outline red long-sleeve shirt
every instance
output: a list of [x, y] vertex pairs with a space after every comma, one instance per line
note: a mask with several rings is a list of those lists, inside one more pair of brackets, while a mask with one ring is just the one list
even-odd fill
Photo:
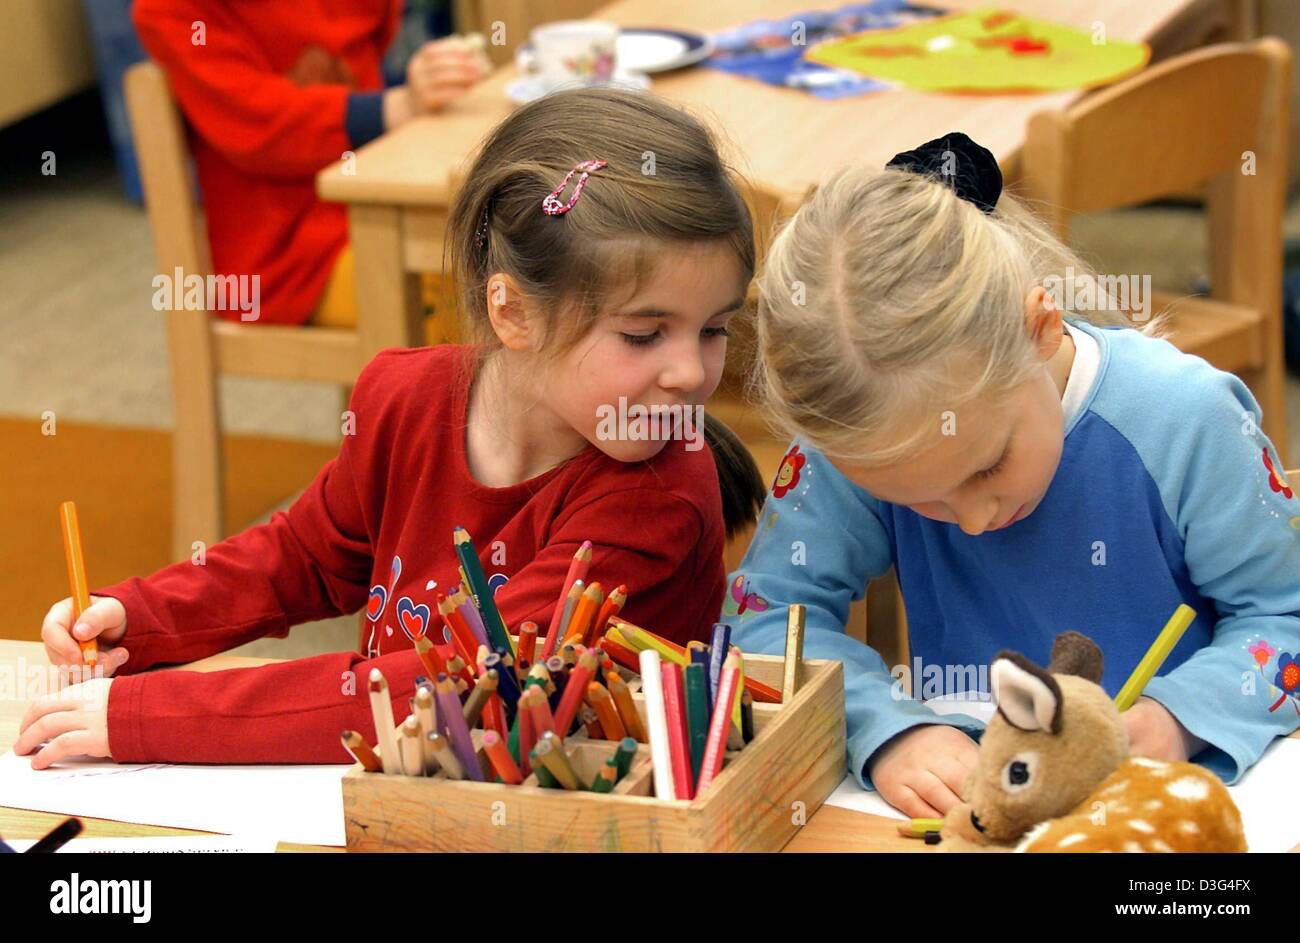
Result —
[[[431, 621], [441, 642], [435, 595], [460, 581], [451, 534], [458, 524], [470, 532], [504, 620], [513, 632], [526, 619], [546, 630], [574, 553], [585, 539], [595, 544], [589, 580], [630, 587], [625, 618], [680, 642], [705, 637], [718, 615], [725, 583], [721, 500], [712, 452], [672, 441], [649, 462], [619, 463], [593, 447], [542, 475], [506, 488], [483, 487], [467, 471], [465, 439], [470, 347], [444, 347], [384, 350], [364, 369], [353, 390], [354, 431], [290, 510], [207, 549], [204, 566], [185, 561], [93, 592], [119, 599], [126, 608], [128, 661], [113, 683], [107, 705], [110, 754], [120, 762], [348, 762], [338, 735], [346, 728], [374, 737], [367, 685], [369, 670], [378, 666], [388, 680], [398, 721], [408, 714], [416, 676], [423, 673], [412, 640]], [[204, 673], [172, 671], [137, 674], [156, 663], [185, 663], [266, 635], [284, 636], [294, 624], [359, 610], [375, 611], [377, 658], [346, 651], [253, 668]]]
[[[315, 174], [354, 147], [345, 124], [351, 94], [383, 90], [381, 61], [400, 21], [400, 0], [135, 0], [131, 16], [145, 50], [163, 68], [190, 129], [190, 144], [204, 201], [213, 268], [217, 274], [259, 276], [259, 322], [295, 324], [306, 322], [318, 302], [335, 259], [349, 238], [344, 206], [319, 201], [315, 192]], [[329, 68], [303, 69], [303, 62], [328, 60]], [[238, 307], [214, 313], [238, 321]]]

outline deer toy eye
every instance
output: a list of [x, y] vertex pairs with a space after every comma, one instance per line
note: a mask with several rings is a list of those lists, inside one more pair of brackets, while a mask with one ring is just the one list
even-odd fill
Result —
[[1003, 769], [1002, 782], [1003, 788], [1008, 792], [1017, 792], [1027, 788], [1032, 784], [1038, 767], [1038, 754], [1033, 752], [1016, 754], [1006, 764]]

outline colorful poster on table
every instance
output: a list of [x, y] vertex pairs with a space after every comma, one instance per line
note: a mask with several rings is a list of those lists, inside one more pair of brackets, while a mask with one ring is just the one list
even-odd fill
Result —
[[864, 78], [931, 92], [987, 94], [1031, 93], [1093, 87], [1112, 83], [1143, 68], [1151, 55], [1149, 46], [1106, 36], [1105, 23], [1097, 22], [1090, 31], [1023, 16], [1012, 11], [990, 8], [962, 14], [955, 14], [829, 41], [808, 50], [809, 61], [859, 74]]

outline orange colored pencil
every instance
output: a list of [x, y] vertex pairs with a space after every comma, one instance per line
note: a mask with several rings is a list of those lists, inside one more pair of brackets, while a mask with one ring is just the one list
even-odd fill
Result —
[[620, 741], [628, 735], [620, 718], [610, 692], [601, 684], [593, 681], [588, 685], [587, 694], [587, 701], [595, 712], [600, 722], [601, 728], [605, 735], [604, 739]]
[[341, 736], [342, 744], [349, 754], [362, 765], [366, 772], [382, 772], [382, 764], [373, 750], [360, 734], [352, 730], [343, 730]]
[[[66, 565], [73, 611], [70, 628], [74, 627], [86, 609], [90, 608], [89, 590], [85, 572], [84, 557], [75, 502], [65, 501], [59, 506]], [[88, 640], [77, 640], [87, 667], [95, 668], [98, 660], [98, 639], [92, 638]]]
[[484, 733], [482, 742], [486, 754], [493, 769], [503, 782], [509, 785], [518, 785], [522, 783], [523, 776], [520, 769], [511, 756], [504, 740], [496, 731], [490, 730]]
[[626, 585], [620, 585], [609, 594], [602, 604], [592, 625], [584, 638], [584, 643], [589, 647], [596, 646], [606, 630], [609, 618], [618, 614], [626, 603], [628, 593]]
[[642, 743], [648, 743], [648, 736], [627, 684], [617, 672], [612, 671], [605, 674], [611, 696], [628, 735]]
[[562, 633], [567, 640], [576, 638], [577, 643], [582, 643], [597, 613], [604, 601], [604, 595], [603, 588], [599, 582], [591, 582], [584, 590], [576, 606], [571, 620]]

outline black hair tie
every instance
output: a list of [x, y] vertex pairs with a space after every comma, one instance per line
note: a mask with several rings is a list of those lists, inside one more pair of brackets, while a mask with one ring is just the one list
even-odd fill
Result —
[[887, 168], [896, 168], [930, 177], [952, 189], [957, 196], [973, 204], [987, 214], [993, 211], [1002, 191], [1003, 179], [999, 166], [993, 154], [961, 132], [950, 132], [915, 149], [899, 153], [886, 164]]

